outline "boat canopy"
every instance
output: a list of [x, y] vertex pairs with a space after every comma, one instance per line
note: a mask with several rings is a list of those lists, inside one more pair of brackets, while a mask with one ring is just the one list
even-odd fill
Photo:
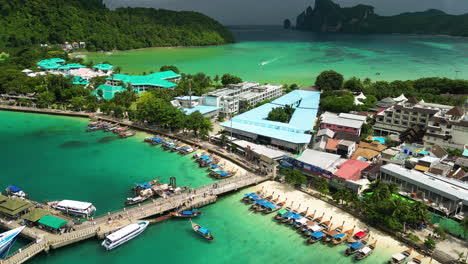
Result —
[[10, 191], [15, 193], [21, 191], [21, 188], [18, 187], [14, 185], [8, 185], [8, 187], [7, 187]]
[[73, 209], [81, 210], [85, 210], [92, 206], [92, 204], [88, 202], [75, 201], [69, 200], [62, 200], [56, 205], [63, 207]]
[[191, 211], [183, 211], [182, 214], [185, 215], [191, 215], [194, 213]]
[[251, 193], [244, 194], [244, 196], [252, 196], [256, 194], [253, 192]]
[[319, 225], [315, 225], [309, 228], [311, 229], [311, 230], [315, 232], [316, 232], [322, 229], [321, 228]]
[[366, 255], [368, 254], [372, 251], [371, 248], [366, 246], [367, 247], [365, 247], [361, 249], [360, 248], [360, 252]]
[[203, 227], [201, 227], [197, 230], [204, 235], [209, 235], [211, 233], [210, 230], [207, 229]]
[[302, 216], [298, 214], [293, 214], [292, 216], [293, 220], [296, 220], [300, 218]]
[[204, 155], [200, 157], [202, 158], [200, 159], [210, 159], [210, 156], [206, 155]]
[[277, 213], [282, 215], [286, 213], [288, 211], [285, 209], [280, 209], [282, 210], [278, 211], [279, 212]]
[[355, 234], [355, 238], [356, 237], [360, 239], [361, 239], [366, 236], [366, 232], [362, 231], [359, 231], [359, 232]]
[[151, 185], [147, 182], [143, 183], [135, 184], [136, 186], [146, 189], [151, 188]]
[[345, 233], [341, 233], [336, 235], [332, 236], [335, 238], [343, 238], [345, 235]]
[[360, 249], [363, 245], [363, 244], [359, 242], [356, 242], [349, 244], [349, 248], [350, 247], [355, 250], [356, 250]]
[[316, 233], [315, 231], [312, 235], [311, 233], [311, 237], [315, 238], [316, 239], [323, 237], [324, 235], [322, 232], [318, 231]]
[[392, 258], [398, 261], [401, 261], [407, 258], [407, 256], [401, 253], [398, 253], [393, 255], [392, 254]]
[[300, 224], [305, 224], [308, 220], [308, 219], [304, 217], [300, 219], [296, 222]]

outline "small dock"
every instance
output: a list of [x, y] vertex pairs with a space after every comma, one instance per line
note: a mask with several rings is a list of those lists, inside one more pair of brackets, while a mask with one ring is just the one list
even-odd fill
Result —
[[[216, 202], [218, 196], [269, 180], [272, 176], [260, 176], [253, 174], [247, 174], [247, 175], [235, 177], [197, 188], [166, 198], [152, 199], [148, 202], [109, 213], [86, 222], [80, 225], [74, 226], [75, 230], [69, 233], [59, 234], [54, 234], [35, 228], [26, 227], [21, 234], [35, 241], [24, 247], [5, 259], [0, 260], [0, 264], [12, 264], [23, 263], [41, 252], [45, 252], [85, 240], [94, 237], [102, 238], [126, 225], [147, 219], [152, 223], [157, 223], [169, 219], [168, 212], [177, 209], [182, 209], [182, 210], [202, 207]], [[19, 226], [18, 221], [8, 221], [1, 220], [0, 224], [4, 227], [11, 229]]]

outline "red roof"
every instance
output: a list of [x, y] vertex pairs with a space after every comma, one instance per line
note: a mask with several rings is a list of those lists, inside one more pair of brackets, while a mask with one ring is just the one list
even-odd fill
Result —
[[364, 231], [359, 231], [359, 232], [355, 234], [355, 238], [356, 237], [360, 239], [361, 239], [367, 235]]
[[334, 173], [335, 176], [348, 180], [356, 181], [360, 179], [361, 172], [370, 165], [370, 163], [359, 160], [347, 160], [347, 161], [340, 165], [338, 170]]
[[337, 146], [340, 142], [342, 140], [337, 139], [333, 139], [329, 138], [327, 141], [326, 148], [327, 150], [331, 150], [335, 151], [337, 150]]

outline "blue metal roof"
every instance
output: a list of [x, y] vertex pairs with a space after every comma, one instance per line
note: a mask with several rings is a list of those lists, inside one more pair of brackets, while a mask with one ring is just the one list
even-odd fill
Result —
[[182, 108], [182, 111], [187, 115], [188, 115], [196, 111], [198, 111], [203, 115], [217, 110], [221, 108], [218, 107], [201, 105], [198, 105], [192, 108]]
[[[314, 126], [320, 99], [320, 92], [296, 90], [271, 102], [234, 117], [232, 121], [227, 121], [219, 124], [226, 128], [231, 128], [252, 133], [293, 143], [302, 144], [310, 143], [311, 135], [305, 133], [313, 129]], [[274, 108], [287, 105], [291, 105], [296, 109], [289, 123], [284, 123], [266, 120], [268, 113]]]

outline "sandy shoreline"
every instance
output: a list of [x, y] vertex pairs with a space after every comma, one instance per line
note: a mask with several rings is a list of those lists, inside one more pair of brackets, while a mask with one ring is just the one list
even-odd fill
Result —
[[[352, 229], [355, 225], [355, 232], [363, 229], [368, 226], [358, 219], [340, 209], [314, 197], [293, 188], [292, 186], [273, 181], [268, 181], [256, 186], [255, 189], [258, 191], [262, 190], [269, 194], [274, 192], [274, 196], [280, 195], [280, 200], [284, 201], [287, 197], [287, 206], [291, 206], [291, 202], [293, 203], [292, 208], [295, 209], [300, 208], [299, 211], [304, 211], [308, 208], [308, 212], [312, 213], [316, 210], [316, 215], [320, 216], [325, 212], [324, 219], [328, 220], [333, 217], [331, 221], [334, 227], [340, 226], [345, 221], [344, 230]], [[380, 251], [384, 251], [390, 255], [400, 252], [408, 248], [407, 246], [391, 237], [374, 228], [370, 228], [370, 242], [377, 240], [377, 246], [376, 250]], [[422, 263], [429, 263], [430, 258], [424, 258]], [[414, 251], [411, 257], [418, 255]], [[431, 263], [439, 263], [433, 259]]]

